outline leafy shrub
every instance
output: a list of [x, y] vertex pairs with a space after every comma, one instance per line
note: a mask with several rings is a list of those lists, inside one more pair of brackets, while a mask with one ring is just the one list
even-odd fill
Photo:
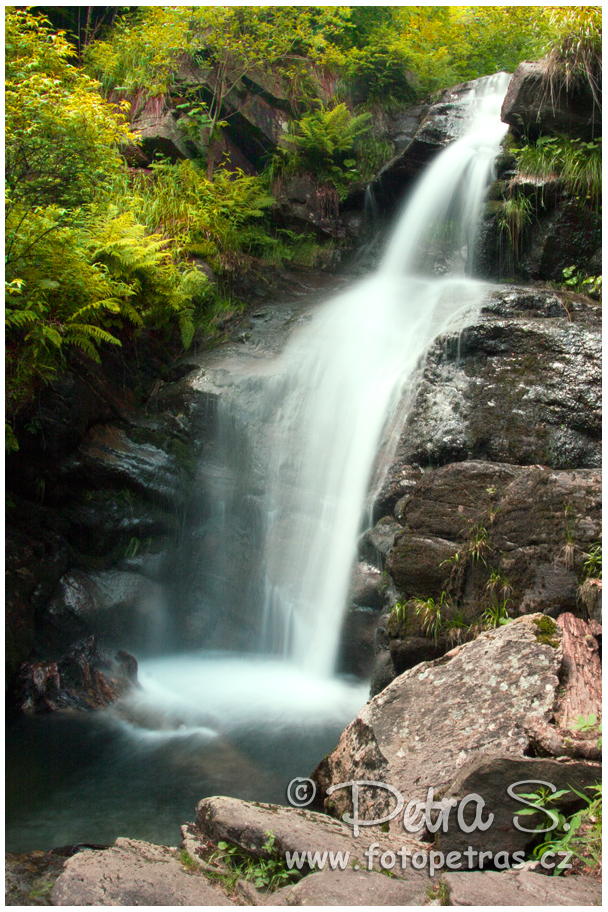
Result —
[[553, 136], [542, 136], [534, 143], [529, 144], [515, 152], [519, 170], [522, 175], [543, 181], [558, 178], [568, 192], [599, 207], [601, 200], [602, 176], [602, 147], [601, 138], [588, 142], [575, 137]]
[[321, 107], [292, 125], [283, 138], [284, 147], [278, 152], [273, 163], [274, 173], [297, 174], [310, 173], [321, 183], [333, 186], [341, 199], [347, 194], [351, 182], [359, 177], [354, 156], [355, 141], [368, 129], [369, 114], [351, 115], [345, 104], [341, 103], [332, 109]]

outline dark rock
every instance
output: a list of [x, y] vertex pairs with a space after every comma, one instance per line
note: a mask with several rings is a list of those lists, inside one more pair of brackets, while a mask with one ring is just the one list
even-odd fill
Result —
[[484, 907], [489, 906], [592, 906], [601, 905], [602, 888], [599, 881], [589, 877], [547, 877], [530, 871], [478, 872], [450, 872], [443, 873], [442, 879], [448, 887], [451, 905]]
[[352, 604], [345, 612], [340, 637], [340, 644], [337, 661], [337, 667], [340, 673], [352, 674], [362, 678], [369, 677], [373, 661], [373, 644], [378, 615], [377, 610]]
[[159, 644], [164, 633], [165, 617], [165, 594], [162, 586], [137, 573], [114, 570], [102, 571], [95, 573], [73, 570], [61, 578], [58, 591], [49, 603], [44, 619], [51, 628], [48, 632], [51, 639], [94, 633], [103, 643], [116, 646], [125, 645], [131, 648], [143, 648]]
[[385, 559], [393, 545], [397, 535], [402, 534], [402, 528], [391, 516], [385, 516], [371, 529], [364, 533], [358, 543], [358, 556], [360, 561], [364, 561], [381, 570]]
[[401, 639], [397, 638], [390, 640], [390, 653], [396, 676], [413, 667], [423, 662], [431, 661], [440, 657], [446, 652], [446, 645], [444, 640], [437, 642], [430, 638], [410, 636]]
[[438, 537], [413, 535], [408, 532], [402, 532], [396, 540], [396, 543], [387, 556], [386, 569], [393, 579], [399, 591], [407, 597], [431, 597], [438, 598], [447, 587], [451, 572], [449, 562], [454, 556], [459, 547], [455, 543]]
[[178, 849], [154, 845], [136, 840], [119, 838], [113, 847], [103, 851], [84, 851], [67, 860], [62, 874], [56, 882], [51, 894], [51, 904], [57, 906], [93, 905], [150, 906], [225, 906], [233, 904], [217, 886], [211, 884], [199, 870], [191, 870], [181, 863]]
[[[562, 282], [564, 268], [575, 265], [578, 272], [594, 272], [593, 262], [601, 249], [602, 239], [602, 223], [601, 212], [578, 200], [566, 197], [553, 209], [540, 213], [530, 227], [527, 237], [527, 243], [523, 244], [518, 268], [524, 279]], [[601, 269], [597, 269], [594, 274], [601, 273]]]
[[5, 853], [5, 902], [7, 906], [23, 906], [48, 904], [50, 892], [56, 880], [63, 870], [65, 859], [52, 852], [33, 851], [25, 854]]
[[511, 80], [502, 106], [501, 117], [504, 122], [510, 125], [513, 132], [527, 138], [535, 139], [542, 133], [564, 133], [588, 139], [601, 133], [601, 112], [595, 102], [589, 84], [585, 81], [573, 82], [568, 90], [564, 87], [559, 91], [552, 91], [545, 62], [522, 62], [517, 68]]
[[[27, 660], [35, 644], [39, 613], [56, 587], [59, 580], [68, 568], [70, 558], [68, 546], [61, 536], [39, 526], [37, 535], [29, 534], [26, 530], [13, 527], [14, 515], [8, 514], [5, 541], [5, 656], [7, 685], [17, 671], [21, 663]], [[15, 507], [20, 511], [22, 521], [24, 509]]]
[[133, 130], [139, 136], [141, 143], [135, 151], [127, 150], [126, 154], [127, 158], [135, 163], [134, 159], [139, 159], [138, 164], [143, 165], [152, 163], [159, 153], [174, 162], [193, 157], [185, 137], [173, 112], [167, 110], [143, 112], [133, 124]]
[[364, 607], [379, 610], [385, 602], [384, 584], [382, 574], [377, 567], [365, 562], [358, 562], [352, 572], [347, 602], [355, 606]]
[[373, 516], [376, 522], [380, 517], [395, 514], [399, 518], [395, 512], [398, 502], [403, 503], [403, 499], [411, 492], [422, 476], [423, 472], [419, 466], [405, 465], [394, 461], [389, 467], [380, 490], [375, 499], [373, 509]]
[[374, 661], [370, 686], [370, 696], [372, 697], [379, 693], [393, 681], [397, 674], [393, 664], [391, 654], [388, 649], [384, 649], [377, 652], [374, 657]]
[[542, 464], [562, 468], [599, 466], [601, 433], [599, 312], [593, 304], [559, 299], [554, 293], [518, 289], [492, 291], [478, 319], [456, 336], [440, 337], [430, 349], [424, 369], [423, 378], [400, 439], [394, 466], [437, 465], [471, 458], [518, 464]]
[[[515, 852], [524, 852], [534, 845], [537, 839], [535, 827], [548, 825], [546, 816], [542, 813], [519, 819], [519, 824], [527, 829], [524, 833], [513, 825], [517, 812], [525, 807], [524, 803], [513, 798], [506, 791], [514, 783], [523, 783], [514, 790], [516, 794], [536, 791], [533, 782], [549, 782], [558, 790], [564, 789], [567, 793], [555, 804], [567, 818], [581, 808], [582, 801], [571, 789], [581, 792], [601, 779], [601, 766], [597, 764], [558, 761], [551, 758], [519, 758], [494, 756], [474, 760], [463, 767], [445, 794], [446, 799], [453, 798], [458, 801], [470, 794], [480, 795], [485, 804], [484, 819], [490, 814], [495, 815], [492, 824], [486, 831], [476, 829], [468, 834], [455, 825], [449, 826], [447, 834], [439, 830], [436, 837], [439, 849], [446, 854], [452, 851], [464, 853], [469, 845], [476, 851], [505, 852], [511, 855]], [[469, 815], [472, 807], [462, 815], [467, 824], [473, 822]]]
[[325, 187], [320, 187], [311, 175], [282, 179], [272, 188], [277, 202], [272, 210], [272, 218], [280, 228], [301, 233], [312, 234], [321, 242], [330, 238], [343, 238], [345, 234], [344, 226], [339, 217], [339, 198]]
[[[508, 586], [509, 613], [577, 611], [577, 572], [581, 572], [585, 554], [600, 535], [601, 476], [598, 470], [558, 471], [539, 466], [522, 467], [480, 462], [453, 463], [426, 474], [409, 497], [403, 511], [403, 521], [407, 528], [396, 540], [387, 557], [386, 567], [404, 598], [438, 596], [445, 590], [479, 613], [491, 603], [488, 587], [491, 570], [501, 574]], [[470, 549], [476, 534], [483, 539], [483, 561], [475, 559]], [[441, 564], [458, 553], [458, 563]]]
[[474, 85], [474, 81], [458, 85], [445, 91], [437, 102], [429, 107], [416, 106], [407, 110], [401, 119], [395, 122], [394, 137], [398, 153], [379, 171], [373, 182], [374, 192], [383, 209], [391, 211], [402, 197], [404, 190], [432, 158], [445, 146], [460, 136], [469, 109], [462, 101]]
[[81, 478], [88, 483], [93, 482], [97, 487], [123, 485], [145, 494], [151, 501], [172, 507], [184, 498], [185, 475], [176, 458], [154, 444], [146, 442], [137, 443], [122, 429], [107, 425], [99, 425], [92, 428], [74, 456], [64, 462], [63, 476], [70, 479], [71, 483]]
[[69, 654], [54, 662], [38, 662], [21, 665], [16, 688], [19, 708], [25, 712], [45, 712], [63, 710], [89, 711], [105, 707], [131, 692], [137, 686], [137, 662], [134, 657], [121, 650], [113, 659], [99, 651], [95, 637], [90, 637], [77, 644]]

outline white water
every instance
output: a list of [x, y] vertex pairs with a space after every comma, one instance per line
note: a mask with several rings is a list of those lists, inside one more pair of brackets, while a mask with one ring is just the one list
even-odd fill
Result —
[[[267, 655], [177, 654], [140, 662], [141, 690], [107, 712], [85, 719], [53, 717], [30, 720], [15, 749], [11, 848], [16, 852], [77, 842], [110, 842], [124, 833], [163, 844], [176, 844], [178, 821], [191, 818], [195, 802], [207, 794], [228, 794], [251, 800], [283, 801], [287, 783], [295, 776], [307, 775], [367, 699], [367, 685], [332, 677], [348, 583], [376, 453], [392, 421], [394, 445], [421, 360], [430, 342], [448, 327], [461, 326], [465, 315], [479, 305], [484, 287], [463, 275], [471, 256], [483, 193], [504, 128], [498, 117], [507, 77], [492, 77], [470, 101], [471, 122], [463, 138], [441, 153], [428, 169], [406, 205], [379, 272], [347, 293], [327, 303], [287, 346], [273, 376], [246, 378], [244, 409], [251, 429], [266, 437], [265, 552], [258, 580], [250, 569], [257, 542], [243, 534], [258, 520], [256, 509], [236, 515], [239, 503], [258, 500], [258, 476], [247, 463], [250, 453], [229, 433], [231, 412], [226, 408], [223, 449], [234, 459], [209, 468], [213, 508], [205, 539], [216, 543], [206, 554], [208, 579], [199, 600], [214, 618], [228, 605], [243, 621], [243, 640]], [[450, 240], [450, 270], [440, 278], [435, 274], [438, 241]], [[246, 615], [263, 612], [262, 642], [254, 641], [256, 623]], [[239, 476], [256, 476], [249, 489]], [[241, 581], [251, 578], [250, 592]]]
[[[324, 306], [307, 327], [294, 337], [282, 355], [283, 376], [274, 382], [288, 386], [274, 424], [267, 499], [268, 527], [264, 619], [264, 647], [289, 657], [315, 674], [330, 675], [334, 668], [344, 604], [372, 467], [386, 422], [432, 340], [480, 304], [484, 286], [464, 276], [465, 259], [470, 258], [484, 195], [506, 126], [500, 122], [500, 106], [509, 78], [501, 74], [486, 80], [469, 98], [470, 121], [463, 137], [443, 151], [426, 171], [405, 207], [380, 269], [374, 276]], [[429, 249], [447, 236], [458, 265], [440, 279], [430, 274]]]

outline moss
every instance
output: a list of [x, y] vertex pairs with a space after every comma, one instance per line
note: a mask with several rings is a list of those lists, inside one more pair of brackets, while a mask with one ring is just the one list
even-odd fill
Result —
[[540, 618], [535, 618], [534, 621], [538, 631], [535, 635], [536, 640], [540, 643], [555, 648], [559, 648], [559, 640], [556, 636], [557, 626], [550, 617], [544, 615]]

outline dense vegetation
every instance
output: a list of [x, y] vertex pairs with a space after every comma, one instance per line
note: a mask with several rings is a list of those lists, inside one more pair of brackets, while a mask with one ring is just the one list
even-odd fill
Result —
[[[42, 387], [62, 369], [75, 350], [98, 360], [100, 345], [116, 345], [145, 325], [163, 334], [179, 330], [185, 348], [197, 329], [208, 331], [230, 295], [230, 277], [250, 263], [293, 261], [311, 264], [324, 253], [314, 239], [276, 228], [269, 217], [274, 180], [284, 175], [311, 174], [334, 207], [355, 180], [368, 179], [391, 153], [382, 128], [387, 113], [457, 82], [515, 66], [559, 45], [567, 79], [577, 78], [582, 71], [598, 82], [592, 49], [599, 14], [529, 7], [94, 7], [6, 8], [6, 134], [7, 444], [18, 447], [14, 431]], [[216, 147], [221, 143], [227, 97], [254, 72], [281, 87], [292, 123], [261, 176], [248, 176], [216, 165]], [[203, 150], [199, 160], [172, 163], [161, 158], [145, 171], [128, 168], [121, 152], [138, 144], [129, 124], [151, 98], [173, 106], [176, 74], [187, 63], [207, 73], [205, 91], [191, 89], [179, 98], [184, 127], [192, 131]], [[219, 281], [212, 283], [197, 265], [197, 257], [210, 265]], [[575, 29], [591, 36], [573, 43]], [[569, 160], [580, 160], [579, 148], [569, 151]], [[557, 151], [546, 145], [543, 156]]]

